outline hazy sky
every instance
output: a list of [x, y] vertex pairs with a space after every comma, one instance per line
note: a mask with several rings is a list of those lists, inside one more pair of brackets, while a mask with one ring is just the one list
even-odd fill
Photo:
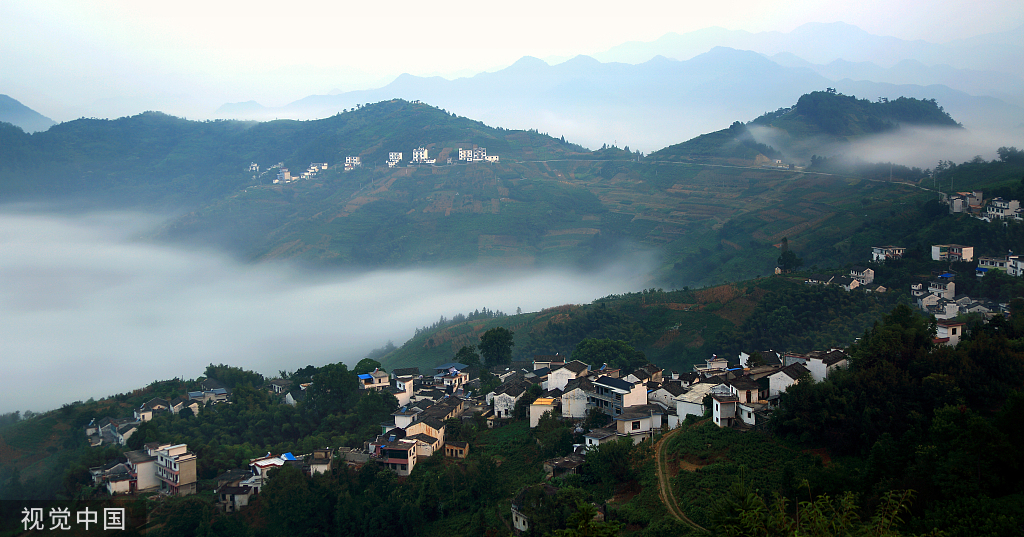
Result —
[[152, 244], [134, 239], [160, 220], [133, 214], [89, 214], [71, 217], [0, 209], [0, 345], [0, 377], [5, 381], [0, 413], [22, 410], [44, 411], [68, 402], [130, 391], [161, 379], [198, 377], [209, 363], [226, 363], [272, 375], [283, 370], [343, 361], [351, 364], [389, 340], [400, 346], [413, 336], [415, 328], [485, 307], [513, 314], [519, 306], [529, 312], [568, 303], [590, 303], [594, 298], [645, 288], [646, 264], [635, 258], [627, 265], [587, 274], [538, 270], [525, 273], [461, 270], [382, 271], [358, 274], [312, 274], [287, 264], [244, 265], [218, 252]]
[[463, 76], [504, 67], [525, 55], [547, 58], [597, 53], [628, 40], [652, 40], [668, 32], [681, 33], [711, 26], [750, 31], [790, 31], [803, 23], [844, 21], [876, 34], [938, 42], [1014, 28], [1024, 23], [1024, 11], [1019, 0], [980, 2], [921, 2], [901, 0], [826, 1], [822, 0], [689, 2], [580, 0], [556, 2], [529, 0], [514, 3], [455, 1], [425, 3], [402, 0], [384, 3], [294, 0], [289, 2], [181, 0], [176, 2], [0, 0], [0, 91], [57, 120], [74, 119], [85, 110], [103, 109], [104, 99], [132, 103], [140, 111], [156, 102], [174, 114], [253, 98], [267, 106], [279, 106], [307, 95], [380, 86], [399, 74]]

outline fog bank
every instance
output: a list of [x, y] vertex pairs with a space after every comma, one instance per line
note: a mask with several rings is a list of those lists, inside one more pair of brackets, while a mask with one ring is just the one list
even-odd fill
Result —
[[434, 269], [323, 274], [287, 264], [244, 265], [217, 251], [184, 249], [137, 240], [160, 220], [135, 214], [111, 213], [64, 216], [0, 208], [0, 246], [6, 254], [0, 258], [0, 375], [5, 381], [5, 395], [0, 401], [0, 413], [22, 410], [45, 411], [71, 401], [98, 398], [142, 387], [155, 380], [198, 377], [208, 363], [224, 363], [258, 371], [264, 374], [339, 361], [352, 363], [390, 339], [399, 346], [412, 336], [415, 328], [483, 307], [514, 313], [518, 307], [528, 312], [566, 303], [585, 303], [602, 296], [643, 288], [646, 265], [638, 262], [584, 274], [554, 270], [502, 272], [492, 269]]

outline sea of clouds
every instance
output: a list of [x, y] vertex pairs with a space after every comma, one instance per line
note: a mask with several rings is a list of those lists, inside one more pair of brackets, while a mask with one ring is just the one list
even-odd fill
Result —
[[5, 381], [0, 413], [22, 410], [45, 411], [69, 402], [130, 391], [160, 379], [199, 377], [207, 364], [225, 363], [272, 375], [279, 371], [342, 361], [351, 364], [390, 340], [401, 346], [420, 327], [446, 317], [484, 307], [505, 312], [530, 311], [567, 303], [586, 303], [603, 296], [644, 288], [647, 264], [637, 260], [584, 273], [562, 270], [506, 271], [480, 267], [324, 273], [285, 263], [245, 265], [222, 252], [161, 244], [141, 239], [163, 220], [157, 217], [127, 213], [59, 214], [34, 208], [0, 207], [0, 354], [0, 377]]

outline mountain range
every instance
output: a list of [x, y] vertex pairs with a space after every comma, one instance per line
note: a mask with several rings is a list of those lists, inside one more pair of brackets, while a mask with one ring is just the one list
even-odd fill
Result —
[[584, 55], [554, 66], [527, 56], [504, 70], [453, 80], [402, 75], [383, 88], [330, 95], [312, 95], [280, 108], [264, 108], [253, 102], [227, 105], [218, 110], [217, 117], [259, 119], [282, 117], [301, 119], [325, 117], [361, 103], [398, 98], [423, 101], [487, 123], [525, 129], [534, 128], [592, 148], [606, 143], [650, 151], [765, 113], [792, 104], [800, 95], [832, 87], [843, 93], [872, 98], [894, 99], [902, 96], [937, 100], [971, 131], [991, 130], [1017, 132], [1024, 123], [1024, 108], [990, 96], [976, 96], [942, 85], [914, 85], [846, 79], [835, 81], [806, 66], [782, 65], [756, 52], [718, 47], [684, 61], [659, 56], [640, 64], [604, 63]]

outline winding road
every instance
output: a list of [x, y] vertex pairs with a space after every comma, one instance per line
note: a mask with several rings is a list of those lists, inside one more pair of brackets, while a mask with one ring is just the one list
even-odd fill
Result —
[[694, 522], [681, 510], [672, 490], [667, 467], [665, 449], [668, 440], [674, 435], [681, 431], [683, 428], [676, 428], [667, 433], [659, 440], [656, 448], [657, 466], [657, 473], [659, 484], [659, 496], [671, 515], [678, 520], [688, 525], [694, 529], [707, 533], [710, 533], [707, 529]]

